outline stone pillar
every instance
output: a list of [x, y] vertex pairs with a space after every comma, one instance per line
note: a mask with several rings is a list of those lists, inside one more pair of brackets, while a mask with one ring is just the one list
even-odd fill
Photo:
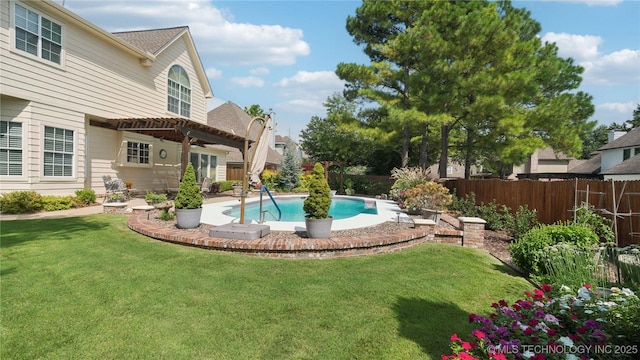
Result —
[[474, 217], [459, 217], [460, 222], [461, 220], [463, 233], [462, 246], [464, 246], [479, 249], [484, 249], [484, 233], [486, 221], [480, 218]]

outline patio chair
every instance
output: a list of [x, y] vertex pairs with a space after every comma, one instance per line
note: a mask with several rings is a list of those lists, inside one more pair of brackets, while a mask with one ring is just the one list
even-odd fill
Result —
[[213, 178], [207, 177], [205, 178], [204, 178], [202, 183], [200, 192], [204, 199], [205, 198], [210, 194], [211, 191], [212, 179]]
[[178, 193], [179, 189], [180, 182], [178, 178], [179, 177], [166, 177], [167, 192], [169, 195], [176, 194]]
[[112, 198], [116, 194], [122, 194], [125, 200], [130, 200], [130, 194], [123, 180], [118, 178], [113, 179], [108, 175], [102, 176], [104, 184], [106, 191], [106, 195], [104, 199], [103, 198], [103, 203]]

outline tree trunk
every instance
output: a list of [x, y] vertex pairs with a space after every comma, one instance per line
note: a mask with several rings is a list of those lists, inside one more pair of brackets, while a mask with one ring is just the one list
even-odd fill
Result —
[[471, 157], [472, 152], [471, 148], [472, 142], [472, 137], [469, 130], [467, 132], [466, 144], [465, 151], [465, 160], [464, 177], [466, 180], [470, 179], [470, 169], [472, 160]]
[[441, 142], [441, 152], [439, 166], [439, 178], [447, 178], [448, 152], [448, 141], [449, 133], [451, 129], [449, 124], [443, 124], [441, 128], [442, 135]]
[[410, 129], [408, 124], [405, 124], [403, 130], [403, 134], [402, 155], [401, 153], [402, 166], [403, 168], [408, 167], [409, 157], [410, 134]]
[[425, 123], [425, 127], [421, 142], [419, 158], [419, 164], [420, 168], [424, 170], [428, 167], [428, 162], [427, 158], [428, 152], [428, 135], [429, 127], [428, 123]]

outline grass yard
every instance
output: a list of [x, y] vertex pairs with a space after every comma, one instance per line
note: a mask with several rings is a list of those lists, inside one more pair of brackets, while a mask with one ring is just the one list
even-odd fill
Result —
[[445, 245], [427, 244], [397, 253], [362, 257], [322, 260], [265, 259], [179, 246], [146, 238], [127, 229], [125, 215], [102, 215], [66, 219], [5, 221], [0, 223], [1, 243], [0, 266], [1, 271], [0, 358], [5, 359], [440, 359], [440, 354], [447, 353], [451, 333], [468, 335], [471, 329], [467, 321], [469, 312], [489, 314], [491, 303], [503, 298], [512, 301], [533, 287], [485, 252]]

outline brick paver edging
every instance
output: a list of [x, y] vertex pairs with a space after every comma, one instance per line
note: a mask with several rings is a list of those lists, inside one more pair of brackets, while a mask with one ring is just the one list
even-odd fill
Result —
[[318, 258], [341, 257], [393, 252], [408, 248], [426, 242], [433, 242], [435, 237], [435, 227], [425, 227], [406, 230], [391, 234], [368, 235], [364, 237], [335, 237], [320, 239], [299, 238], [293, 239], [279, 239], [271, 237], [252, 240], [244, 240], [215, 238], [199, 232], [177, 229], [169, 229], [148, 219], [149, 213], [140, 213], [129, 216], [128, 227], [132, 230], [149, 237], [163, 241], [221, 251], [236, 252], [257, 256], [289, 258]]

